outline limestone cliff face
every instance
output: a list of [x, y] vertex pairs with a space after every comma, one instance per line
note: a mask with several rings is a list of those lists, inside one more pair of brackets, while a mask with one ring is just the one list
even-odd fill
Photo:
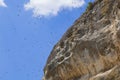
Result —
[[43, 80], [120, 80], [120, 0], [96, 0], [80, 18], [76, 20], [72, 27], [71, 26], [63, 36], [61, 40], [55, 45], [49, 57], [45, 67], [44, 70], [44, 75]]

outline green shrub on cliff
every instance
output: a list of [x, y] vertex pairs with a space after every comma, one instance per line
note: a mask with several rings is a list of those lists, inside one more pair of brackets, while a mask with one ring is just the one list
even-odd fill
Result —
[[93, 9], [93, 3], [91, 2], [89, 2], [87, 7], [87, 11], [88, 11], [92, 9]]

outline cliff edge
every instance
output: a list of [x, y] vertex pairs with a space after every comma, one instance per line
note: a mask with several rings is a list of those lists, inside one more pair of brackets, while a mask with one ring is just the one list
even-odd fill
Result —
[[44, 75], [43, 80], [120, 80], [120, 0], [95, 0], [95, 2], [94, 3], [90, 3], [85, 13], [83, 13], [83, 15], [75, 21], [75, 22], [67, 31], [63, 36], [59, 42], [55, 45], [49, 57], [48, 58], [46, 65], [44, 69]]

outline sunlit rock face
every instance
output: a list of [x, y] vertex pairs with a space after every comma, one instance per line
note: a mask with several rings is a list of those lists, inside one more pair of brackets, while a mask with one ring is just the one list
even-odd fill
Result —
[[73, 25], [67, 31], [63, 36], [61, 40], [55, 45], [49, 57], [48, 58], [46, 65], [44, 69], [44, 75], [43, 80], [120, 80], [120, 0], [94, 0], [96, 1], [92, 4], [91, 8], [87, 9], [87, 10], [81, 17], [77, 19]]

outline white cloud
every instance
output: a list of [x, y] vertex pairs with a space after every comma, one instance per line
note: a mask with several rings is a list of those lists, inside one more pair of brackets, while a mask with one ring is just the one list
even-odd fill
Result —
[[4, 7], [8, 7], [7, 6], [4, 2], [4, 0], [0, 0], [0, 6]]
[[24, 5], [24, 6], [26, 10], [33, 10], [34, 16], [44, 16], [45, 17], [51, 15], [57, 15], [59, 11], [64, 10], [62, 9], [67, 9], [78, 8], [82, 6], [85, 2], [84, 0], [29, 0], [31, 1]]

